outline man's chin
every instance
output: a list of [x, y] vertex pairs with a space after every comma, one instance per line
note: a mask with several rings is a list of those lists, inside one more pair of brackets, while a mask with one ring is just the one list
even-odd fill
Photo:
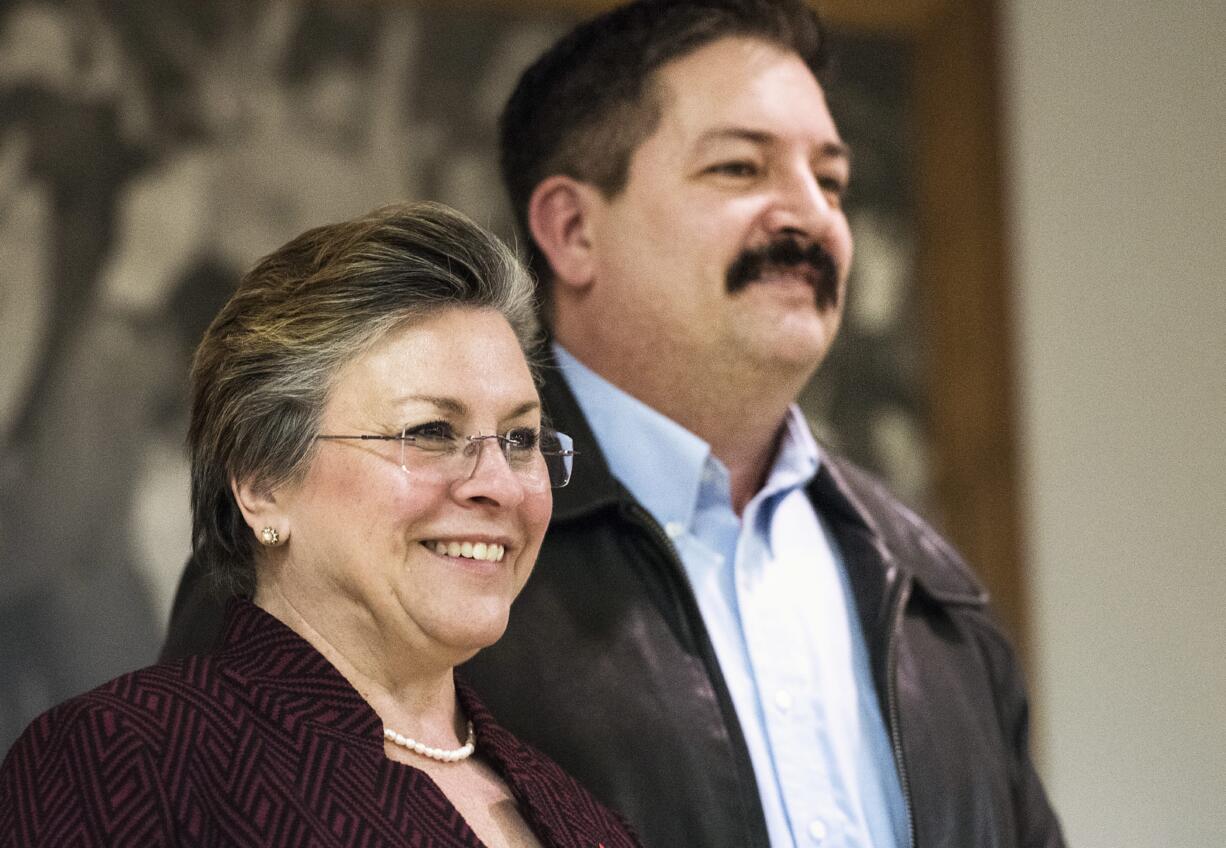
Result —
[[811, 307], [807, 312], [792, 312], [778, 316], [758, 326], [746, 342], [747, 353], [766, 371], [809, 374], [821, 364], [837, 333], [838, 315], [820, 315]]

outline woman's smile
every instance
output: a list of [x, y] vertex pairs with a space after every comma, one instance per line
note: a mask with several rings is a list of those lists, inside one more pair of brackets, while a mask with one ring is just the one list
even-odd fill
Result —
[[490, 540], [486, 537], [472, 536], [474, 537], [428, 540], [420, 543], [439, 556], [450, 558], [458, 558], [496, 563], [502, 562], [507, 548], [507, 542]]

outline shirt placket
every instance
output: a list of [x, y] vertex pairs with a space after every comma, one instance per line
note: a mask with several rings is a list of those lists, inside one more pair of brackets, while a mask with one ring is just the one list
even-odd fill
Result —
[[816, 683], [804, 629], [798, 617], [815, 606], [796, 596], [795, 585], [784, 572], [795, 567], [796, 563], [775, 562], [769, 541], [776, 500], [765, 498], [752, 502], [745, 514], [746, 527], [756, 526], [754, 532], [742, 532], [735, 559], [737, 591], [747, 649], [760, 701], [762, 719], [777, 780], [796, 848], [814, 848], [842, 844], [837, 788], [828, 771], [820, 741], [829, 730], [814, 689]]

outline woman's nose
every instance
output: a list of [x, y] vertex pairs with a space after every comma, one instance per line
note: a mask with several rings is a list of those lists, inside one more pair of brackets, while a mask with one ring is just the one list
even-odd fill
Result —
[[504, 506], [514, 506], [522, 500], [525, 492], [525, 482], [512, 466], [504, 452], [502, 438], [496, 435], [470, 437], [465, 452], [466, 456], [471, 453], [471, 464], [466, 473], [457, 482], [456, 494], [467, 499], [483, 499]]

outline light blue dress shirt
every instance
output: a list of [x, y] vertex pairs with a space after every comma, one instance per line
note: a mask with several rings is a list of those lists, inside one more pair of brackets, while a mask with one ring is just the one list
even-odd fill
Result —
[[820, 466], [820, 451], [798, 407], [789, 410], [776, 459], [764, 485], [738, 517], [732, 506], [729, 473], [702, 439], [601, 378], [555, 343], [556, 359], [616, 476], [674, 540], [725, 677], [751, 757], [773, 848], [885, 848], [908, 845], [906, 810], [889, 739], [877, 701], [865, 643], [838, 548], [804, 492]]

